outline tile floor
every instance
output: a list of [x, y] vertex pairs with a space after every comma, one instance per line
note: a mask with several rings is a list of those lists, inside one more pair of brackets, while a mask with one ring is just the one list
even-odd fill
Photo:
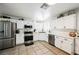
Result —
[[0, 50], [0, 55], [68, 55], [68, 54], [55, 47], [48, 44], [47, 42], [43, 41], [38, 41], [34, 42], [34, 44], [29, 46], [22, 45], [16, 46], [16, 47], [3, 50]]

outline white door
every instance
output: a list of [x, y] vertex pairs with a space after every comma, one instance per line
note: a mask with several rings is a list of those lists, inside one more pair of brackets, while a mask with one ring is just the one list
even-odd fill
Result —
[[61, 49], [68, 53], [71, 54], [73, 54], [73, 40], [68, 38], [63, 38], [63, 43], [61, 48], [63, 48]]
[[48, 34], [44, 33], [39, 33], [39, 40], [47, 41], [48, 43]]
[[75, 41], [75, 53], [78, 54], [79, 54], [79, 38], [76, 38]]
[[33, 40], [36, 41], [40, 39], [38, 39], [39, 37], [38, 33], [33, 33]]
[[55, 46], [61, 49], [62, 43], [61, 44], [62, 40], [59, 36], [55, 36]]
[[76, 18], [76, 14], [72, 14], [74, 15], [70, 15], [63, 18], [64, 20], [64, 25], [66, 29], [74, 29], [76, 25], [76, 20], [75, 22]]

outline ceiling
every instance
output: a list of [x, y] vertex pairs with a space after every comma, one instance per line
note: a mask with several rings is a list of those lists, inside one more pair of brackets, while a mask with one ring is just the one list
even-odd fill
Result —
[[53, 5], [52, 5], [47, 9], [45, 10], [40, 8], [42, 4], [43, 3], [0, 3], [0, 13], [4, 14], [13, 15], [11, 16], [15, 16], [19, 17], [17, 16], [22, 17], [36, 19], [41, 19], [43, 16], [46, 20], [46, 18], [51, 17], [53, 18], [54, 17], [63, 12], [74, 9], [79, 7], [79, 3], [57, 3]]

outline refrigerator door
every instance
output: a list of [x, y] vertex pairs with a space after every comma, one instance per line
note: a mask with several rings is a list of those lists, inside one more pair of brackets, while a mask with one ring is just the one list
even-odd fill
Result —
[[0, 39], [0, 49], [3, 49], [3, 40]]
[[4, 25], [5, 34], [4, 32], [5, 38], [11, 38], [11, 22], [5, 22]]
[[0, 21], [0, 38], [3, 38], [4, 36], [4, 22]]

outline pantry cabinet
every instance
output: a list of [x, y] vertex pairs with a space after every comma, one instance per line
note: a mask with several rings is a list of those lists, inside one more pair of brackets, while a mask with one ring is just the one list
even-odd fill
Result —
[[74, 49], [73, 44], [73, 39], [66, 38], [58, 36], [55, 36], [55, 46], [57, 47], [70, 54], [73, 54], [73, 50], [74, 52], [73, 47]]

